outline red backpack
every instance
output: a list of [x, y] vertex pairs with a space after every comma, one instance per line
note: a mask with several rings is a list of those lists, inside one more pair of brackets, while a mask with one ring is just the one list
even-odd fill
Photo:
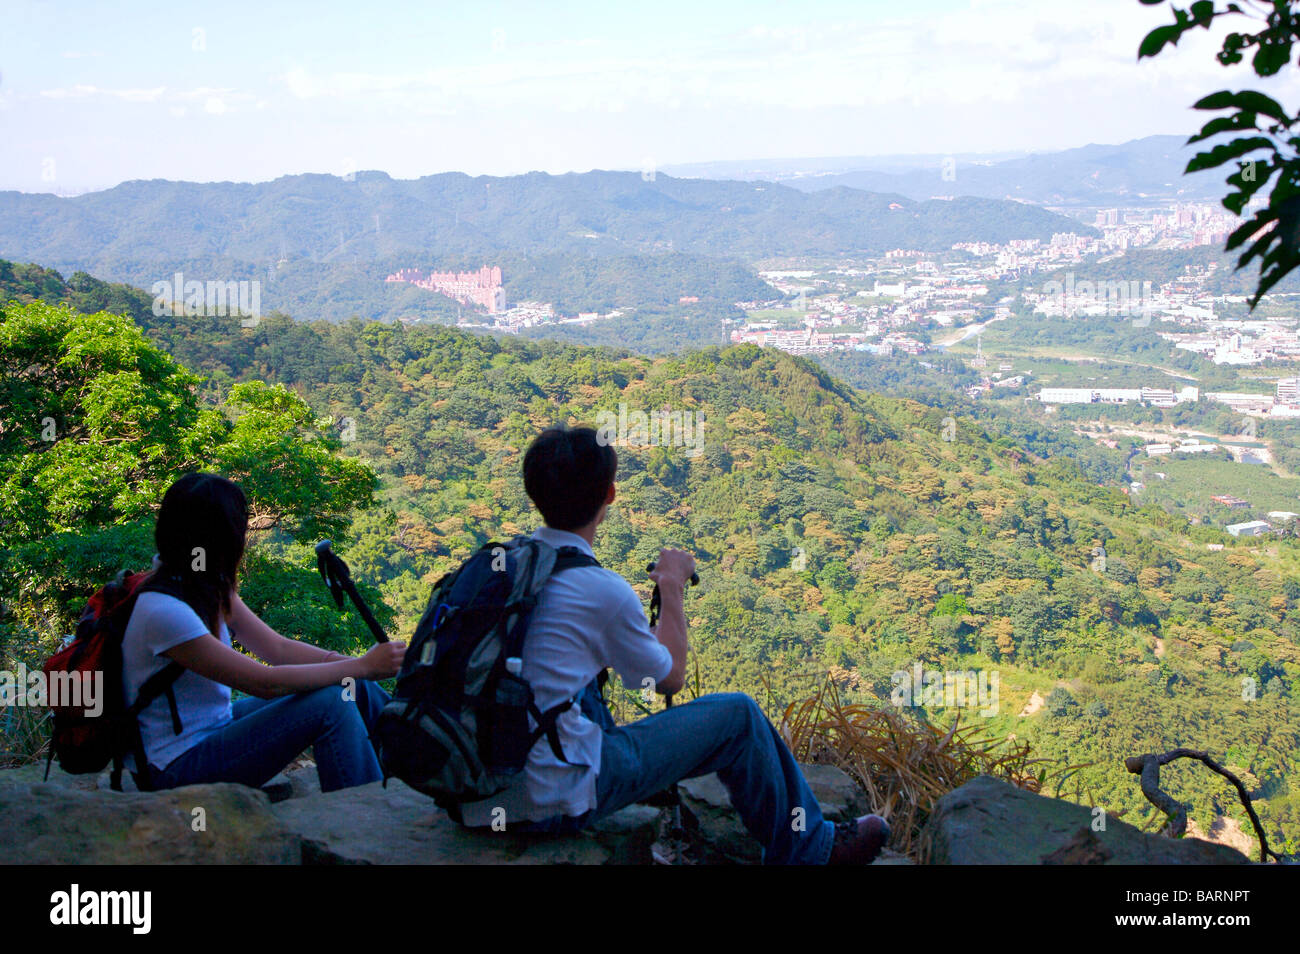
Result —
[[[150, 788], [148, 766], [138, 722], [139, 712], [164, 693], [169, 698], [174, 732], [180, 734], [181, 724], [172, 686], [185, 669], [174, 661], [147, 679], [134, 703], [127, 705], [124, 681], [122, 639], [139, 594], [152, 590], [180, 597], [176, 583], [151, 571], [129, 574], [124, 571], [90, 598], [73, 637], [43, 664], [54, 730], [46, 770], [47, 780], [51, 761], [57, 758], [61, 768], [71, 774], [98, 773], [112, 763], [111, 786], [119, 792], [125, 755], [134, 755], [137, 785], [142, 791]], [[100, 673], [99, 689], [102, 700], [97, 714], [92, 714], [84, 687]], [[66, 691], [79, 681], [81, 691]]]

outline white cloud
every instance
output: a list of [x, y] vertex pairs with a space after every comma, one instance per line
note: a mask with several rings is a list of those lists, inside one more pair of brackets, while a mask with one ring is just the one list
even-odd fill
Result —
[[68, 99], [86, 99], [100, 97], [114, 98], [130, 102], [155, 102], [164, 95], [166, 87], [159, 87], [148, 89], [112, 89], [100, 88], [92, 85], [78, 84], [73, 86], [46, 90], [42, 90], [40, 96], [57, 100]]

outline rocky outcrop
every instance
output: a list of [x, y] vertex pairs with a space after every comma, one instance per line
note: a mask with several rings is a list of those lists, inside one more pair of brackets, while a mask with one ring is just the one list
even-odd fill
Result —
[[257, 790], [238, 785], [199, 785], [146, 795], [135, 791], [111, 792], [107, 774], [72, 776], [53, 766], [46, 783], [42, 764], [0, 771], [0, 864], [151, 863], [277, 864], [649, 864], [660, 825], [661, 811], [647, 806], [630, 806], [573, 837], [530, 836], [508, 832], [472, 832], [456, 824], [428, 798], [396, 780], [323, 794], [313, 767], [295, 765]]
[[651, 846], [658, 832], [659, 810], [645, 806], [629, 806], [578, 835], [569, 837], [528, 836], [507, 831], [469, 831], [455, 823], [428, 797], [393, 779], [385, 787], [379, 783], [328, 793], [318, 792], [277, 803], [271, 811], [302, 840], [302, 862], [308, 864], [647, 864], [651, 863]]
[[269, 799], [260, 791], [236, 784], [196, 785], [153, 794], [92, 791], [68, 784], [5, 781], [0, 787], [0, 864], [296, 864], [301, 857], [300, 838], [271, 813]]
[[[572, 837], [547, 837], [507, 831], [469, 831], [456, 824], [428, 798], [396, 780], [322, 794], [313, 766], [296, 764], [258, 791], [234, 785], [203, 785], [152, 794], [110, 792], [107, 776], [69, 776], [54, 766], [48, 783], [41, 783], [44, 765], [0, 771], [1, 861], [12, 863], [74, 863], [78, 861], [123, 863], [208, 862], [248, 864], [650, 864], [684, 850], [690, 863], [757, 863], [760, 853], [734, 812], [725, 788], [714, 774], [682, 783], [683, 815], [690, 830], [680, 840], [669, 830], [667, 810], [643, 805], [629, 806]], [[828, 766], [805, 766], [805, 774], [827, 818], [838, 821], [868, 811], [859, 789], [845, 773]], [[207, 832], [191, 831], [197, 807], [203, 809]]]
[[1144, 832], [1116, 818], [1099, 816], [1094, 824], [1094, 813], [1088, 807], [1031, 793], [991, 776], [981, 776], [941, 797], [931, 815], [921, 838], [923, 863], [972, 865], [987, 864], [1118, 864], [1139, 865], [1248, 864], [1249, 858], [1228, 847], [1192, 838], [1175, 839]]
[[[40, 782], [43, 766], [0, 771], [0, 864], [153, 863], [296, 864], [648, 864], [657, 857], [706, 864], [751, 864], [759, 862], [758, 847], [745, 831], [720, 780], [714, 774], [680, 783], [683, 830], [670, 829], [668, 809], [631, 805], [576, 836], [554, 837], [462, 829], [423, 795], [396, 781], [321, 794], [313, 767], [293, 766], [261, 791], [230, 784], [192, 786], [153, 794], [108, 792], [106, 777], [68, 776], [55, 768], [48, 783]], [[945, 864], [1235, 864], [1249, 860], [1232, 848], [1190, 838], [1176, 840], [1146, 833], [1110, 817], [1104, 831], [1093, 831], [1093, 813], [1086, 807], [1029, 793], [998, 779], [983, 776], [947, 794], [937, 805], [921, 838], [923, 863]], [[805, 774], [827, 820], [842, 821], [870, 811], [858, 786], [844, 773], [830, 766], [804, 766]], [[875, 864], [908, 864], [909, 860], [886, 849]]]

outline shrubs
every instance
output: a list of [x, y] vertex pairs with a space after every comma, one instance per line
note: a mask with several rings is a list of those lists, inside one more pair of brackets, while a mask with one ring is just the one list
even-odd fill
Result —
[[1045, 701], [1046, 708], [1052, 717], [1071, 717], [1079, 714], [1079, 705], [1070, 692], [1064, 688], [1058, 686], [1050, 692]]

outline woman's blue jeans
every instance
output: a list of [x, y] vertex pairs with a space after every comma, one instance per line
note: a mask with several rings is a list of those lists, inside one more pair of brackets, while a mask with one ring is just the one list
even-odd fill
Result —
[[383, 774], [368, 733], [389, 697], [376, 683], [357, 680], [354, 691], [345, 695], [344, 686], [333, 686], [272, 699], [244, 698], [233, 703], [233, 722], [209, 735], [172, 761], [165, 769], [150, 768], [153, 789], [168, 789], [190, 784], [231, 782], [260, 788], [310, 746], [317, 764], [322, 792], [326, 792], [382, 780]]

